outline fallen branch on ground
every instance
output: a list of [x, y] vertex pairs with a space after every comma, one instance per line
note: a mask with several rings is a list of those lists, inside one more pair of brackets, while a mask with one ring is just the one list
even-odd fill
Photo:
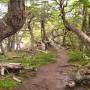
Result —
[[0, 66], [1, 72], [0, 70], [1, 75], [5, 75], [5, 71], [16, 73], [15, 72], [17, 73], [18, 72], [21, 72], [19, 71], [25, 68], [20, 64], [22, 63], [1, 63]]

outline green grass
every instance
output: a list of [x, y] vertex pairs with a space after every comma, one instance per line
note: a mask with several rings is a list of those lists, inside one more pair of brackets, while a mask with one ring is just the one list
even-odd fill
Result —
[[17, 83], [11, 79], [7, 78], [6, 78], [2, 80], [0, 80], [0, 89], [12, 90], [13, 89], [17, 86]]
[[46, 52], [39, 52], [39, 53], [31, 57], [30, 55], [28, 56], [23, 56], [21, 61], [20, 61], [24, 66], [31, 67], [39, 67], [43, 65], [44, 65], [55, 62], [55, 55], [53, 53], [49, 52], [45, 53]]
[[[0, 58], [1, 62], [7, 62], [12, 63], [10, 62], [15, 63], [22, 63], [22, 65], [24, 65], [26, 67], [33, 68], [37, 68], [43, 65], [49, 64], [50, 63], [54, 63], [55, 61], [56, 55], [51, 52], [40, 52], [35, 55], [32, 56], [28, 53], [21, 53], [21, 52], [16, 55], [21, 56], [18, 58], [13, 58], [13, 60], [9, 59], [11, 60], [6, 59], [4, 56], [0, 55]], [[17, 85], [17, 83], [11, 79], [7, 78], [3, 80], [0, 80], [0, 89], [10, 90], [14, 89]], [[26, 72], [25, 74], [27, 74]]]
[[81, 52], [77, 50], [69, 50], [69, 54], [70, 60], [71, 62], [75, 62], [83, 59], [83, 55], [82, 52]]
[[1, 62], [5, 62], [16, 63], [22, 63], [22, 65], [24, 65], [26, 67], [39, 67], [43, 65], [44, 65], [55, 62], [55, 58], [57, 56], [51, 52], [40, 52], [35, 55], [33, 55], [33, 56], [27, 53], [21, 53], [21, 52], [16, 55], [21, 56], [18, 58], [13, 58], [13, 60], [10, 60], [4, 59], [5, 57], [0, 56]]
[[83, 66], [89, 63], [90, 61], [89, 56], [88, 58], [87, 54], [83, 54], [81, 51], [77, 50], [69, 50], [69, 54], [68, 52], [69, 56], [69, 59], [70, 57], [69, 62], [82, 65]]

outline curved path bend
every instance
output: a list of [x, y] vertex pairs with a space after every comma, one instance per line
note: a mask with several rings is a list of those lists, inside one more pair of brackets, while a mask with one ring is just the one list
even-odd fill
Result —
[[[40, 68], [39, 69], [37, 72], [36, 78], [35, 76], [33, 79], [29, 79], [23, 82], [21, 86], [20, 84], [19, 88], [18, 86], [16, 90], [65, 90], [64, 87], [64, 81], [67, 76], [67, 72], [68, 70], [69, 72], [71, 68], [69, 66], [69, 70], [65, 66], [65, 68], [60, 67], [63, 65], [63, 66], [67, 64], [68, 64], [68, 62], [69, 58], [67, 54], [67, 50], [64, 48], [58, 46], [56, 47], [57, 53], [57, 59], [56, 63], [49, 64]], [[74, 90], [88, 90], [89, 89], [84, 89], [77, 88], [77, 89]], [[75, 89], [71, 89], [73, 90]]]

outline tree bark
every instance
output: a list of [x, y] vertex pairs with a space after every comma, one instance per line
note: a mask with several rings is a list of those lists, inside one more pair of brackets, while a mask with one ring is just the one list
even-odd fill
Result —
[[49, 41], [46, 34], [45, 25], [45, 19], [42, 15], [41, 20], [41, 37], [42, 41], [45, 45], [45, 50], [49, 49], [48, 48], [48, 43], [47, 42]]
[[89, 19], [89, 30], [90, 28], [90, 14], [88, 15]]
[[31, 48], [33, 52], [35, 51], [34, 42], [34, 38], [32, 25], [31, 24], [34, 17], [35, 16], [32, 16], [29, 21], [28, 23], [28, 27], [31, 38], [30, 42], [31, 40]]
[[[83, 15], [82, 24], [82, 28], [81, 29], [82, 31], [87, 33], [87, 8], [85, 4], [83, 4], [83, 12], [82, 17]], [[84, 49], [84, 45], [82, 41], [80, 41], [80, 51], [82, 51], [83, 53]]]
[[7, 51], [13, 51], [15, 48], [15, 35], [10, 36], [12, 37], [8, 37], [8, 42], [7, 47]]
[[0, 20], [0, 42], [7, 37], [8, 37], [14, 34], [19, 30], [21, 29], [24, 24], [25, 20], [25, 0], [10, 0], [8, 6], [8, 13], [4, 16], [6, 17], [2, 17], [4, 18]]
[[78, 36], [82, 41], [83, 42], [88, 45], [90, 45], [90, 37], [86, 35], [87, 34], [82, 31], [78, 29], [69, 23], [67, 22], [69, 21], [65, 21], [65, 27], [69, 30], [74, 32], [74, 34], [75, 32], [77, 36], [78, 34]]
[[46, 35], [45, 28], [45, 20], [43, 19], [41, 19], [41, 34], [42, 42], [44, 43], [46, 39]]
[[65, 46], [66, 38], [67, 32], [65, 28], [63, 31], [63, 38], [62, 45]]
[[86, 33], [81, 30], [80, 30], [68, 22], [68, 20], [66, 20], [65, 16], [64, 7], [64, 3], [63, 2], [65, 1], [61, 0], [60, 3], [60, 7], [61, 15], [64, 25], [65, 26], [67, 30], [74, 32], [80, 39], [88, 48], [89, 50], [90, 48], [90, 38]]

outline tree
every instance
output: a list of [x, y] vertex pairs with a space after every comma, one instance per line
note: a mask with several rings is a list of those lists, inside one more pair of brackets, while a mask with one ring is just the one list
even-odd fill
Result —
[[[86, 36], [86, 33], [81, 30], [77, 28], [73, 25], [70, 23], [69, 22], [66, 18], [65, 8], [67, 5], [68, 1], [63, 0], [59, 0], [61, 1], [59, 2], [56, 0], [60, 7], [61, 15], [64, 25], [65, 26], [67, 30], [74, 32], [80, 39], [83, 43], [84, 41], [84, 43], [88, 48], [90, 51], [90, 38], [87, 34]], [[66, 2], [66, 6], [65, 4]], [[81, 1], [82, 1], [83, 0], [81, 0]], [[84, 1], [85, 1], [86, 0], [84, 0]]]
[[30, 14], [28, 20], [29, 18], [28, 24], [28, 28], [30, 33], [31, 39], [31, 48], [33, 52], [35, 48], [34, 45], [34, 40], [33, 29], [33, 25], [32, 25], [34, 17], [32, 14], [33, 13]]
[[8, 37], [14, 34], [21, 29], [24, 24], [25, 20], [25, 0], [10, 0], [8, 4], [8, 12], [2, 20], [0, 20], [0, 42], [7, 37]]

